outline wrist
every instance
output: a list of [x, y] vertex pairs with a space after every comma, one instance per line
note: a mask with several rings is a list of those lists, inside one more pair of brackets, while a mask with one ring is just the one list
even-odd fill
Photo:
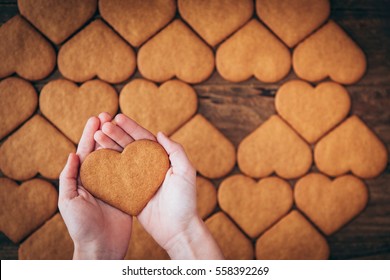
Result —
[[123, 259], [123, 256], [120, 256], [118, 253], [111, 251], [103, 249], [99, 246], [95, 244], [80, 244], [74, 243], [74, 249], [73, 260], [114, 260]]

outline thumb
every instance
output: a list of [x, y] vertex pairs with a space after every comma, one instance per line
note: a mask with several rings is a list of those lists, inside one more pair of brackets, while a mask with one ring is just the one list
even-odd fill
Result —
[[70, 153], [67, 162], [62, 172], [61, 173], [59, 180], [59, 200], [61, 201], [65, 200], [69, 200], [77, 196], [78, 195], [77, 190], [77, 179], [80, 162], [79, 156], [73, 153]]

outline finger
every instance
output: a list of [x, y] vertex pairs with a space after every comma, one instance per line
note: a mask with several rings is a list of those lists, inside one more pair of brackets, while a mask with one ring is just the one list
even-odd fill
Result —
[[60, 175], [59, 182], [59, 195], [60, 201], [63, 200], [69, 200], [77, 196], [78, 195], [77, 188], [77, 178], [79, 169], [80, 161], [79, 157], [76, 154], [72, 153], [69, 156], [66, 164]]
[[100, 123], [99, 118], [95, 117], [90, 117], [92, 118], [89, 118], [86, 124], [82, 135], [76, 152], [80, 159], [81, 164], [85, 159], [89, 153], [90, 153], [94, 150], [95, 146], [94, 134], [99, 128]]
[[115, 150], [120, 152], [124, 149], [120, 146], [109, 137], [100, 130], [94, 133], [94, 140], [101, 146], [97, 149], [104, 148]]
[[121, 128], [118, 126], [112, 123], [108, 122], [103, 125], [102, 130], [107, 136], [113, 140], [123, 148], [127, 146], [129, 144], [135, 140]]
[[115, 118], [115, 120], [116, 124], [122, 128], [125, 132], [131, 136], [134, 140], [147, 139], [151, 140], [156, 141], [156, 139], [153, 134], [138, 124], [133, 120], [129, 118], [123, 114], [118, 114]]
[[[110, 114], [106, 112], [103, 112], [99, 114], [98, 117], [100, 121], [100, 125], [99, 128], [101, 131], [103, 124], [105, 124], [107, 122], [111, 122], [112, 118]], [[97, 143], [95, 143], [95, 150], [97, 150], [101, 148], [103, 148]]]

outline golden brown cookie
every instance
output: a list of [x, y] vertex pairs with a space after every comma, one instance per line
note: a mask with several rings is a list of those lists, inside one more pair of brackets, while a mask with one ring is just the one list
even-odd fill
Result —
[[330, 5], [329, 0], [278, 0], [256, 0], [256, 9], [258, 17], [280, 38], [284, 41], [286, 45], [292, 48], [299, 42], [320, 26], [329, 17], [330, 11]]
[[129, 247], [124, 260], [166, 260], [170, 259], [166, 251], [160, 246], [157, 243], [145, 230], [135, 217], [133, 219], [133, 223], [131, 237]]
[[56, 54], [53, 48], [47, 40], [41, 35], [25, 20], [21, 16], [17, 15], [9, 20], [0, 27], [0, 62], [0, 79], [16, 73], [20, 76], [28, 80], [39, 80], [44, 78], [50, 74], [55, 67], [56, 59]]
[[7, 178], [0, 178], [0, 231], [4, 232], [7, 237], [15, 243], [20, 241], [34, 230], [40, 226], [54, 214], [57, 209], [58, 195], [56, 190], [53, 185], [48, 182], [41, 179], [34, 179], [25, 182], [19, 186], [16, 182]]
[[0, 139], [7, 135], [32, 115], [36, 110], [38, 101], [38, 97], [33, 86], [29, 83], [21, 79], [12, 77], [11, 78], [0, 81]]
[[73, 251], [74, 249], [73, 242], [69, 234], [66, 226], [59, 212], [35, 232], [21, 244], [18, 251], [19, 259], [22, 260], [71, 260], [73, 256]]
[[252, 0], [242, 0], [238, 1], [232, 0], [215, 0], [211, 1], [205, 0], [178, 0], [178, 6], [180, 14], [185, 21], [211, 46], [215, 46], [247, 22], [252, 17], [254, 5]]
[[51, 1], [43, 0], [18, 0], [18, 5], [20, 13], [38, 29], [52, 41], [57, 44], [60, 44], [84, 24], [89, 19], [94, 15], [97, 7], [97, 0], [85, 0], [81, 1], [77, 0], [49, 0]]
[[201, 115], [197, 114], [176, 132], [172, 135], [171, 139], [183, 145], [186, 153], [196, 170], [204, 176], [210, 178], [218, 178], [225, 175], [231, 171], [235, 164], [235, 149], [233, 145], [226, 137]]
[[5, 141], [0, 148], [0, 168], [4, 175], [16, 180], [26, 180], [32, 178], [38, 173], [47, 178], [52, 179], [57, 179], [66, 163], [69, 153], [75, 152], [75, 147], [71, 141], [64, 136], [47, 121], [39, 115], [35, 115], [18, 130]]
[[221, 250], [226, 260], [249, 260], [253, 259], [254, 254], [252, 245], [249, 239], [248, 240], [245, 236], [223, 212], [219, 212], [208, 218], [205, 223]]
[[286, 46], [265, 27], [254, 18], [223, 43], [219, 47], [216, 54], [216, 67], [220, 75], [225, 79], [232, 82], [240, 82], [248, 79], [254, 75], [259, 81], [270, 83], [279, 81], [289, 73], [291, 66], [291, 55]]
[[356, 116], [352, 116], [337, 127], [317, 143], [314, 152], [314, 160], [319, 170], [331, 176], [338, 176], [346, 173], [350, 171], [357, 176], [363, 178], [372, 178], [378, 176], [386, 167], [388, 160], [388, 153], [385, 146], [371, 130]]
[[136, 59], [133, 49], [101, 20], [95, 20], [64, 44], [61, 48], [58, 55], [58, 68], [62, 75], [66, 78], [76, 82], [84, 82], [97, 76], [99, 78], [109, 83], [120, 83], [127, 79], [134, 73], [136, 65]]
[[275, 260], [318, 260], [327, 259], [329, 256], [329, 248], [326, 240], [297, 210], [293, 210], [285, 217], [270, 229], [263, 234], [256, 242], [256, 259]]
[[164, 83], [159, 87], [152, 82], [142, 79], [136, 79], [128, 83], [121, 91], [119, 100], [121, 111], [151, 132], [156, 135], [160, 131], [169, 136], [194, 115], [197, 109], [197, 96], [195, 90], [190, 86], [177, 80], [171, 80]]
[[233, 175], [222, 181], [218, 191], [218, 201], [221, 209], [229, 215], [250, 237], [254, 238], [258, 236], [282, 217], [288, 213], [292, 206], [293, 202], [293, 196], [291, 186], [285, 181], [277, 177], [271, 177], [265, 178], [257, 182], [250, 178], [242, 175]]
[[348, 115], [351, 105], [351, 101], [347, 90], [342, 86], [333, 82], [324, 82], [318, 85], [314, 89], [309, 83], [299, 80], [293, 80], [287, 82], [281, 86], [277, 92], [275, 100], [275, 106], [279, 115], [288, 123], [309, 143], [314, 143], [327, 132], [339, 123]]
[[168, 24], [175, 15], [176, 11], [176, 1], [172, 0], [99, 0], [99, 10], [102, 17], [125, 39], [133, 46], [138, 47], [167, 24]]
[[293, 68], [298, 77], [313, 82], [317, 82], [328, 77], [337, 82], [343, 84], [352, 84], [357, 82], [364, 75], [366, 68], [366, 58], [363, 52], [357, 44], [334, 22], [331, 19], [327, 24], [322, 27], [312, 35], [302, 42], [294, 49], [293, 56]]
[[79, 87], [72, 82], [62, 79], [52, 81], [45, 85], [41, 91], [39, 99], [41, 113], [46, 117], [70, 139], [75, 143], [79, 143], [85, 124], [89, 117], [97, 115], [102, 112], [106, 112], [114, 116], [118, 109], [118, 96], [114, 88], [102, 81], [98, 80], [89, 81], [83, 84]]
[[299, 177], [303, 175], [308, 171], [312, 164], [312, 153], [310, 148], [278, 115], [273, 115], [253, 132], [243, 139], [238, 148], [237, 157], [238, 165], [241, 171], [247, 175], [255, 178], [266, 177], [275, 172], [279, 176], [283, 178], [290, 179]]
[[143, 77], [156, 82], [163, 82], [175, 77], [187, 83], [199, 83], [205, 80], [212, 74], [214, 67], [214, 56], [212, 50], [192, 31], [182, 21], [177, 19], [170, 24], [141, 47], [138, 52], [137, 60], [138, 68]]
[[156, 142], [148, 140], [139, 140], [131, 143], [120, 154], [116, 151], [108, 149], [100, 149], [89, 154], [83, 163], [80, 170], [80, 176], [83, 186], [94, 196], [100, 199], [130, 215], [137, 216], [154, 195], [164, 180], [170, 165], [168, 156], [163, 147]]
[[345, 224], [360, 213], [366, 206], [368, 199], [368, 191], [364, 183], [357, 178], [351, 175], [347, 175], [339, 177], [332, 181], [327, 177], [319, 173], [311, 173], [300, 179], [296, 184], [294, 190], [294, 197], [297, 207], [327, 235], [331, 234], [338, 230]]
[[216, 189], [212, 183], [208, 180], [202, 177], [198, 176], [196, 178], [197, 204], [197, 211], [199, 216], [203, 219], [210, 215], [215, 208], [217, 204], [217, 193]]

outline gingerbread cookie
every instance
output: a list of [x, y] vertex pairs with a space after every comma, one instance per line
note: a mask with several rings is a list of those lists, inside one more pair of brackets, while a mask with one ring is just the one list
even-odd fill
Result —
[[282, 217], [291, 209], [293, 202], [293, 196], [291, 186], [285, 181], [276, 177], [271, 177], [265, 178], [256, 183], [253, 179], [242, 175], [233, 175], [224, 180], [221, 184], [218, 191], [218, 199], [221, 209], [229, 215], [250, 237], [255, 238], [276, 222]]
[[179, 0], [178, 3], [179, 12], [183, 19], [211, 46], [215, 46], [247, 22], [252, 17], [254, 5], [252, 0], [243, 0], [239, 1], [231, 0], [215, 0], [211, 1], [205, 0]]
[[242, 172], [251, 177], [257, 178], [268, 176], [274, 172], [282, 178], [290, 179], [299, 177], [305, 174], [311, 166], [312, 162], [312, 153], [310, 148], [278, 115], [273, 115], [253, 132], [243, 139], [238, 148], [237, 157], [239, 167]]
[[58, 55], [58, 68], [62, 75], [66, 78], [76, 82], [84, 82], [97, 76], [99, 78], [109, 83], [120, 83], [127, 79], [134, 73], [136, 65], [136, 59], [133, 49], [101, 20], [95, 20], [64, 44], [61, 48]]
[[17, 243], [41, 225], [53, 215], [57, 209], [58, 195], [56, 189], [49, 182], [39, 179], [35, 179], [25, 182], [19, 186], [17, 183], [7, 178], [0, 178], [0, 231], [4, 232], [7, 237], [15, 243]]
[[248, 240], [245, 236], [223, 212], [219, 212], [208, 218], [205, 223], [221, 250], [226, 260], [249, 260], [253, 259], [254, 254], [252, 245], [249, 239]]
[[176, 19], [159, 33], [142, 46], [139, 50], [137, 58], [138, 68], [143, 77], [156, 82], [163, 82], [175, 77], [187, 83], [199, 83], [205, 80], [212, 74], [214, 67], [214, 56], [212, 50], [195, 34], [180, 20]]
[[99, 0], [99, 10], [102, 17], [125, 39], [134, 47], [138, 47], [148, 39], [153, 36], [156, 32], [168, 24], [175, 15], [176, 11], [176, 1], [172, 0]]
[[233, 145], [226, 137], [201, 115], [197, 114], [176, 132], [172, 135], [171, 139], [183, 145], [187, 155], [197, 171], [201, 173], [204, 176], [210, 178], [218, 178], [225, 175], [231, 171], [235, 164], [235, 149]]
[[309, 217], [326, 235], [330, 235], [341, 228], [345, 224], [360, 213], [366, 206], [368, 199], [368, 191], [364, 183], [357, 178], [351, 175], [347, 175], [339, 177], [332, 181], [327, 177], [318, 173], [311, 173], [300, 179], [296, 184], [294, 190], [294, 197], [297, 207]]
[[281, 86], [277, 92], [275, 100], [275, 107], [280, 116], [287, 122], [309, 143], [314, 143], [327, 132], [339, 123], [348, 115], [351, 105], [351, 101], [347, 90], [339, 84], [332, 82], [325, 82], [318, 85], [314, 88], [308, 83], [300, 80], [293, 80], [287, 82]]
[[254, 75], [259, 81], [270, 83], [279, 81], [289, 73], [291, 66], [291, 56], [289, 50], [265, 27], [255, 19], [253, 19], [223, 43], [219, 47], [216, 54], [216, 66], [219, 73], [224, 79], [233, 82], [240, 82], [248, 79]]
[[33, 177], [38, 173], [47, 178], [52, 179], [57, 179], [66, 163], [69, 153], [75, 152], [75, 147], [72, 142], [65, 137], [47, 121], [39, 115], [35, 115], [18, 130], [5, 141], [0, 148], [0, 168], [4, 175], [19, 181], [29, 179]]
[[40, 107], [41, 112], [69, 138], [75, 143], [79, 143], [85, 124], [89, 117], [97, 115], [102, 112], [106, 112], [114, 116], [118, 109], [118, 96], [114, 88], [108, 84], [99, 80], [94, 80], [86, 82], [79, 87], [72, 82], [62, 79], [52, 81], [45, 85], [41, 91], [39, 99]]
[[197, 206], [197, 211], [199, 216], [203, 219], [210, 215], [215, 208], [217, 204], [217, 193], [216, 189], [210, 181], [202, 177], [198, 176], [196, 178]]
[[333, 21], [329, 22], [301, 43], [294, 49], [293, 56], [293, 68], [298, 77], [313, 82], [317, 82], [328, 77], [336, 82], [344, 84], [351, 84], [355, 83], [364, 75], [366, 68], [366, 58], [363, 52], [357, 44]]
[[122, 153], [108, 149], [104, 149], [98, 150], [89, 154], [83, 163], [80, 170], [80, 176], [83, 186], [94, 196], [100, 199], [130, 215], [137, 216], [154, 195], [164, 180], [170, 165], [168, 157], [163, 147], [156, 142], [148, 140], [139, 140], [133, 142], [127, 146]]
[[372, 178], [378, 176], [386, 167], [388, 160], [388, 153], [385, 146], [369, 128], [356, 116], [352, 116], [345, 121], [317, 143], [314, 152], [314, 160], [319, 170], [331, 176], [338, 176], [346, 173], [350, 171], [357, 176], [363, 178]]
[[18, 5], [20, 13], [52, 41], [56, 44], [60, 44], [84, 24], [89, 19], [94, 15], [97, 7], [97, 0], [85, 0], [81, 1], [77, 0], [69, 0], [65, 1], [61, 0], [18, 0]]
[[256, 243], [256, 259], [273, 260], [318, 260], [327, 259], [329, 256], [329, 248], [326, 240], [297, 210], [293, 210], [285, 217], [260, 237]]
[[276, 0], [256, 0], [256, 10], [259, 17], [280, 39], [284, 41], [286, 45], [292, 48], [299, 42], [306, 37], [313, 31], [326, 21], [330, 13], [330, 5], [329, 0], [318, 0], [314, 1], [310, 0]]
[[169, 136], [194, 115], [197, 109], [197, 95], [193, 88], [186, 84], [177, 80], [171, 80], [164, 83], [159, 87], [149, 81], [142, 79], [136, 79], [127, 84], [121, 91], [119, 100], [121, 111], [151, 132], [156, 135], [160, 131]]
[[20, 76], [28, 80], [39, 80], [48, 76], [54, 69], [56, 61], [56, 54], [53, 48], [48, 41], [33, 28], [28, 22], [18, 15], [9, 20], [0, 27], [0, 62], [0, 79], [16, 73]]
[[0, 139], [7, 135], [32, 115], [36, 110], [38, 101], [38, 97], [33, 86], [29, 83], [21, 79], [12, 77], [0, 82], [0, 120], [1, 118], [0, 127]]
[[73, 251], [74, 249], [73, 242], [69, 234], [66, 226], [59, 212], [35, 232], [21, 244], [18, 251], [19, 259], [22, 260], [71, 260], [73, 256]]

